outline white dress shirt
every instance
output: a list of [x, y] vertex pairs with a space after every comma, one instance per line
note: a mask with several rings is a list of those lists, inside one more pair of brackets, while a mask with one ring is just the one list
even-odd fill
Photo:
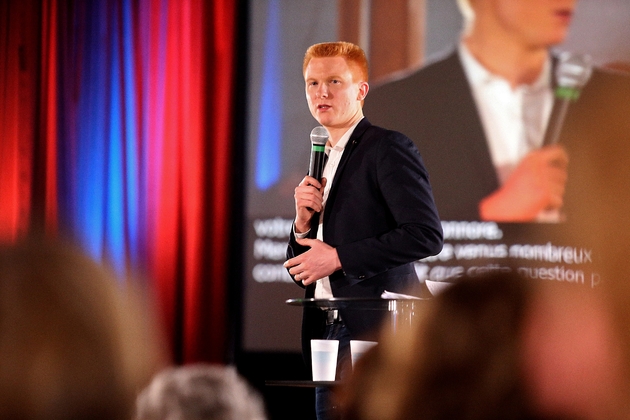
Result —
[[531, 151], [541, 146], [553, 104], [553, 92], [551, 72], [551, 60], [548, 58], [538, 79], [530, 85], [520, 85], [513, 89], [507, 80], [490, 72], [472, 56], [472, 55], [463, 43], [459, 47], [459, 55], [475, 101], [482, 123], [495, 169], [501, 185], [503, 184], [524, 156]]
[[[323, 235], [323, 221], [326, 202], [340, 161], [349, 139], [360, 120], [355, 124], [349, 128], [339, 140], [333, 148], [328, 142], [326, 145], [326, 153], [328, 157], [326, 164], [323, 171], [322, 177], [327, 179], [324, 189], [323, 196], [323, 207], [319, 217], [319, 224], [317, 232], [317, 239], [325, 242]], [[327, 276], [318, 280], [317, 279], [314, 297], [318, 299], [325, 299], [332, 298], [333, 294], [331, 289], [329, 277]], [[308, 231], [303, 233], [294, 233], [297, 238], [303, 238], [307, 236]]]

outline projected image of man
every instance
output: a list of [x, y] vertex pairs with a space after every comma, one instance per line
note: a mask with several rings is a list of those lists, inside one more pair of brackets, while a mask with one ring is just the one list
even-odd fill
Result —
[[545, 145], [543, 141], [554, 103], [554, 62], [549, 49], [565, 40], [576, 4], [575, 0], [548, 1], [489, 0], [457, 0], [466, 23], [457, 49], [445, 58], [428, 66], [408, 77], [375, 89], [372, 102], [366, 107], [377, 122], [405, 132], [418, 142], [431, 172], [436, 201], [444, 220], [488, 220], [504, 222], [556, 222], [564, 220], [565, 193], [568, 177], [569, 156], [563, 144]]

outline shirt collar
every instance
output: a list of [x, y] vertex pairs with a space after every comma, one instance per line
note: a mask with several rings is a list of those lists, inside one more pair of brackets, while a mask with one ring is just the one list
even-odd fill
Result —
[[364, 117], [363, 117], [358, 121], [345, 132], [335, 146], [331, 147], [329, 142], [327, 142], [326, 147], [326, 153], [328, 154], [331, 149], [336, 150], [334, 151], [342, 152], [345, 148], [352, 134], [359, 123]]
[[[485, 68], [470, 52], [463, 42], [459, 44], [458, 51], [464, 70], [469, 81], [473, 86], [482, 86], [492, 82], [500, 80], [507, 83], [507, 80], [500, 76], [492, 73]], [[542, 71], [536, 81], [529, 85], [521, 85], [531, 91], [535, 91], [551, 87], [551, 59], [549, 55], [544, 63]]]

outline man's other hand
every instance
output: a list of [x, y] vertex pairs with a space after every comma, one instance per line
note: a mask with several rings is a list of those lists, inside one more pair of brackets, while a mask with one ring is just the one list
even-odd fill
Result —
[[341, 269], [341, 264], [336, 249], [321, 241], [316, 239], [296, 239], [300, 245], [310, 247], [310, 249], [302, 254], [288, 260], [284, 263], [284, 267], [289, 269], [289, 273], [294, 277], [296, 281], [301, 281], [306, 286]]

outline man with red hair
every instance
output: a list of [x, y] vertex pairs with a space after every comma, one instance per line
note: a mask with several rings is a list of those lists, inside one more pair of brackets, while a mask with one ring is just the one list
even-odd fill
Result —
[[[306, 289], [306, 298], [358, 297], [378, 299], [384, 291], [403, 292], [418, 288], [419, 282], [414, 269], [414, 261], [440, 252], [442, 245], [442, 228], [433, 199], [428, 177], [419, 153], [412, 141], [403, 134], [371, 125], [363, 115], [362, 106], [369, 89], [367, 61], [364, 52], [356, 45], [344, 42], [315, 44], [306, 51], [303, 70], [307, 102], [312, 115], [328, 131], [327, 160], [321, 182], [307, 175], [295, 190], [296, 215], [287, 252], [288, 260], [285, 264], [295, 282]], [[310, 359], [310, 339], [336, 339], [340, 341], [340, 365], [344, 364], [350, 341], [374, 333], [381, 320], [378, 311], [354, 310], [347, 308], [326, 312], [306, 308], [304, 312], [302, 338], [305, 358]], [[317, 388], [318, 419], [333, 418], [337, 415], [326, 400], [327, 389]]]

